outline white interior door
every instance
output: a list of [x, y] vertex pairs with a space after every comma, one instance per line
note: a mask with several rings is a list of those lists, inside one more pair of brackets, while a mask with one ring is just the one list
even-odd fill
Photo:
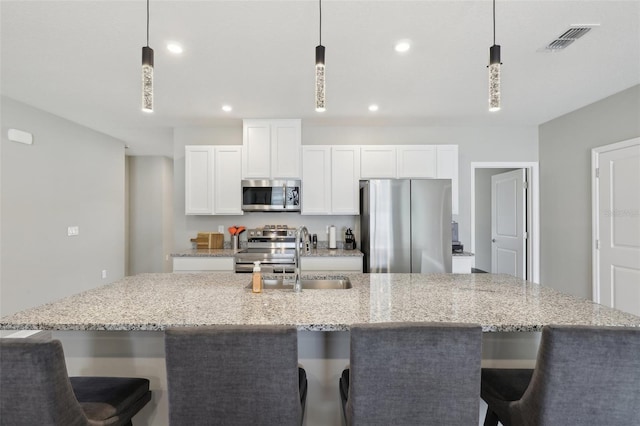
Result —
[[596, 230], [595, 277], [594, 299], [598, 302], [640, 316], [640, 137], [634, 143], [604, 147], [604, 151], [600, 151], [596, 155], [596, 186], [597, 211], [595, 215], [596, 221]]
[[503, 273], [526, 279], [526, 249], [525, 228], [526, 222], [525, 217], [526, 213], [525, 202], [526, 169], [520, 169], [491, 176], [492, 190], [491, 189], [492, 221], [492, 273]]

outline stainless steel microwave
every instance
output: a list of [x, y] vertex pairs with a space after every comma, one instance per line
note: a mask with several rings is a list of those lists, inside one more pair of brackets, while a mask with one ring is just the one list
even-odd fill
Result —
[[301, 180], [242, 180], [242, 210], [249, 212], [261, 211], [264, 212], [299, 212], [301, 209]]

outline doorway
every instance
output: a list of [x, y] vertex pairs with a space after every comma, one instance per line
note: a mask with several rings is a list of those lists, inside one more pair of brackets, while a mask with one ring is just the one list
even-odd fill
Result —
[[593, 204], [592, 208], [593, 228], [593, 301], [640, 316], [640, 137], [630, 140], [592, 149], [592, 182]]
[[[517, 264], [522, 266], [518, 273], [521, 278], [537, 283], [539, 279], [539, 223], [538, 162], [471, 162], [471, 250], [475, 255], [475, 270], [490, 272], [500, 267], [496, 265], [500, 255], [495, 253], [508, 254], [509, 263], [513, 265]], [[522, 228], [519, 232], [523, 235], [522, 250], [517, 251], [517, 259], [513, 258], [514, 254], [508, 247], [504, 247], [499, 251], [501, 238], [496, 238], [495, 231], [496, 222], [495, 211], [496, 194], [492, 194], [492, 176], [499, 176], [497, 180], [504, 182], [508, 176], [519, 175], [526, 179], [526, 188], [522, 193], [524, 197], [522, 201], [523, 211], [517, 214], [522, 216]], [[516, 212], [514, 203], [507, 203], [507, 216], [515, 218]], [[504, 187], [515, 188], [510, 180]], [[510, 205], [514, 205], [512, 213], [508, 211]], [[493, 192], [495, 192], [495, 184], [496, 178], [494, 178]], [[511, 189], [505, 193], [511, 197]]]

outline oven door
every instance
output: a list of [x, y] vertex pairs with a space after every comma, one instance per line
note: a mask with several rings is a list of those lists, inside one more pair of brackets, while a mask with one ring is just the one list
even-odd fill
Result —
[[300, 194], [301, 184], [299, 180], [242, 180], [242, 211], [282, 211], [295, 212], [300, 211], [301, 201]]

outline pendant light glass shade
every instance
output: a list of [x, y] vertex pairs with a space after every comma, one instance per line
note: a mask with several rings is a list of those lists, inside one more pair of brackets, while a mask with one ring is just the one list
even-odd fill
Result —
[[494, 45], [490, 47], [490, 63], [488, 67], [489, 71], [489, 111], [493, 112], [500, 111], [501, 105], [500, 90], [501, 92], [500, 69], [501, 65], [500, 58], [500, 45]]
[[324, 57], [325, 47], [321, 45], [316, 47], [316, 57], [315, 80], [316, 78], [315, 87], [315, 110], [318, 112], [322, 112], [326, 110], [325, 105], [325, 70]]
[[147, 46], [142, 48], [142, 111], [147, 112], [153, 112], [153, 76], [154, 54], [153, 49]]

